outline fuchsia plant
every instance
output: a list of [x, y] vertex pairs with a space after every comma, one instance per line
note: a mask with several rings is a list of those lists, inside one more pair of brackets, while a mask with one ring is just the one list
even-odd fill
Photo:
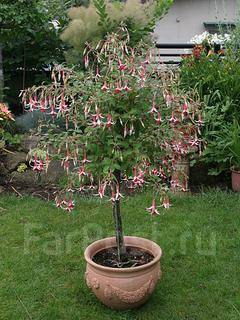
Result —
[[201, 138], [201, 130], [204, 123], [203, 123], [201, 111], [201, 103], [195, 93], [195, 92], [184, 93], [178, 90], [178, 85], [174, 87], [173, 83], [178, 79], [173, 80], [171, 76], [170, 82], [169, 79], [164, 81], [164, 88], [163, 90], [166, 102], [171, 110], [171, 115], [169, 119], [171, 134], [171, 138], [167, 141], [165, 140], [163, 147], [168, 155], [172, 160], [173, 169], [170, 182], [172, 190], [185, 192], [188, 191], [188, 181], [189, 177], [183, 172], [182, 173], [177, 169], [178, 163], [186, 162], [192, 158], [193, 158], [199, 153], [200, 155], [203, 148], [203, 143]]
[[[34, 170], [41, 171], [48, 166], [49, 162], [55, 155], [50, 150], [57, 150], [68, 177], [66, 189], [55, 198], [57, 207], [70, 211], [74, 208], [73, 192], [83, 193], [90, 190], [101, 199], [108, 197], [112, 203], [115, 225], [119, 259], [125, 254], [120, 207], [120, 203], [126, 190], [134, 191], [147, 186], [153, 188], [154, 195], [151, 207], [146, 209], [152, 215], [158, 215], [157, 194], [162, 193], [162, 207], [168, 209], [170, 205], [167, 193], [169, 188], [175, 161], [191, 148], [200, 145], [197, 132], [199, 126], [195, 117], [200, 117], [199, 109], [194, 106], [194, 101], [185, 96], [183, 100], [172, 93], [169, 86], [160, 81], [158, 73], [152, 62], [151, 52], [143, 46], [133, 49], [128, 46], [129, 39], [126, 28], [121, 28], [119, 33], [110, 35], [94, 48], [89, 45], [85, 53], [86, 72], [83, 74], [75, 70], [57, 66], [52, 72], [52, 84], [31, 88], [22, 92], [23, 103], [26, 109], [31, 111], [36, 110], [47, 113], [54, 118], [61, 117], [65, 119], [66, 130], [59, 131], [54, 124], [49, 126], [47, 134], [43, 132], [42, 137], [41, 148], [45, 147], [47, 151], [42, 158], [38, 158], [37, 153], [33, 156]], [[186, 120], [194, 128], [188, 132], [183, 124]]]

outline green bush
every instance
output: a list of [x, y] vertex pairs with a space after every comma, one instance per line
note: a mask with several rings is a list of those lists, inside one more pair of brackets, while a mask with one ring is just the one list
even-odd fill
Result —
[[186, 89], [192, 88], [196, 89], [204, 106], [204, 111], [203, 113], [205, 125], [203, 131], [203, 137], [206, 143], [206, 148], [203, 154], [203, 161], [212, 164], [217, 164], [216, 169], [209, 172], [212, 174], [218, 174], [230, 167], [230, 156], [223, 151], [223, 147], [225, 146], [225, 142], [221, 136], [222, 132], [228, 130], [233, 126], [234, 118], [238, 123], [240, 120], [240, 92], [239, 88], [240, 78], [240, 65], [238, 57], [238, 51], [228, 48], [223, 59], [220, 53], [207, 53], [200, 46], [200, 54], [194, 54], [183, 59], [181, 67], [181, 86]]

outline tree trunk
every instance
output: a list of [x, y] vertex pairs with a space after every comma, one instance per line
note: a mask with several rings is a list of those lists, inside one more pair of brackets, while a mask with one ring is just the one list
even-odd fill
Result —
[[2, 50], [2, 46], [0, 43], [0, 102], [3, 102], [4, 96], [4, 83], [3, 68]]
[[[113, 214], [115, 226], [116, 242], [117, 244], [118, 258], [121, 262], [126, 254], [126, 248], [124, 243], [124, 239], [122, 226], [121, 209], [120, 203], [120, 199], [114, 202], [113, 209]], [[121, 175], [120, 171], [116, 171], [115, 174], [116, 179], [115, 194], [118, 185], [119, 189], [120, 192]]]

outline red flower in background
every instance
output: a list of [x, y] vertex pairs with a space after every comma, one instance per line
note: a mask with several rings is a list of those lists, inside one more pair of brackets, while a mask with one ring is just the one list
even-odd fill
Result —
[[2, 103], [0, 103], [0, 120], [4, 119], [7, 120], [14, 120], [14, 119], [6, 104]]
[[193, 55], [195, 58], [195, 59], [199, 60], [201, 57], [201, 55], [203, 51], [204, 50], [202, 45], [196, 45], [193, 49]]

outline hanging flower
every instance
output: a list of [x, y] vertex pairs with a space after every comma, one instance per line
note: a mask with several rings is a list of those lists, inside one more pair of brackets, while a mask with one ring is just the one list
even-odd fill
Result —
[[83, 154], [83, 158], [82, 163], [83, 165], [87, 163], [91, 163], [91, 161], [87, 159], [86, 151], [84, 148]]
[[59, 110], [61, 113], [66, 112], [67, 108], [67, 105], [65, 100], [64, 93], [62, 93], [61, 96], [61, 100], [59, 106]]
[[87, 174], [85, 170], [85, 166], [83, 165], [81, 166], [80, 166], [78, 170], [78, 175], [80, 181], [82, 179], [80, 178], [87, 175]]
[[68, 174], [69, 174], [69, 170], [70, 164], [68, 159], [64, 161], [63, 160], [63, 165], [64, 169], [67, 173]]
[[164, 98], [167, 106], [168, 108], [174, 100], [174, 97], [172, 95], [168, 94], [164, 94]]
[[155, 98], [154, 96], [152, 103], [152, 106], [149, 112], [147, 113], [150, 113], [153, 117], [154, 113], [156, 113], [158, 114], [158, 110], [156, 109]]
[[173, 125], [175, 125], [180, 122], [179, 121], [174, 115], [174, 111], [172, 111], [172, 114], [170, 120], [169, 118], [169, 122]]
[[96, 109], [96, 114], [92, 115], [92, 125], [95, 126], [93, 127], [100, 126], [103, 124], [102, 119], [104, 119], [104, 118], [98, 107], [94, 108]]
[[98, 195], [102, 200], [105, 194], [106, 187], [106, 183], [100, 183], [99, 181]]
[[65, 208], [63, 209], [66, 211], [70, 212], [74, 209], [75, 205], [73, 200], [71, 198], [68, 202], [67, 200], [67, 204]]
[[89, 64], [89, 58], [87, 54], [84, 58], [84, 63], [86, 70], [88, 68]]
[[127, 69], [127, 68], [126, 64], [123, 64], [119, 58], [118, 64], [120, 72], [121, 71], [123, 71]]
[[112, 201], [112, 203], [115, 203], [116, 199], [116, 195], [113, 187], [111, 187], [111, 196], [110, 201]]
[[42, 172], [44, 169], [44, 163], [42, 159], [38, 159], [37, 154], [35, 154], [34, 157], [33, 166], [33, 170], [38, 172]]
[[150, 64], [150, 59], [149, 55], [147, 55], [145, 60], [144, 60], [143, 64], [148, 65]]
[[51, 116], [54, 117], [58, 114], [57, 113], [55, 110], [55, 104], [52, 99], [53, 98], [49, 97], [49, 101], [50, 109], [51, 110], [50, 113]]
[[38, 99], [37, 95], [34, 95], [33, 106], [34, 111], [36, 109], [37, 109], [39, 102], [38, 104]]
[[154, 198], [152, 201], [152, 203], [151, 207], [145, 209], [153, 216], [155, 216], [160, 214], [157, 209], [156, 202]]
[[155, 168], [151, 171], [152, 175], [157, 176], [159, 175], [159, 172], [157, 168]]
[[123, 199], [123, 195], [120, 193], [120, 187], [117, 183], [116, 187], [116, 191], [115, 198], [116, 201], [121, 199], [122, 197]]
[[107, 85], [106, 80], [101, 88], [101, 90], [105, 92], [109, 89]]
[[118, 82], [117, 85], [114, 91], [116, 95], [117, 94], [118, 94], [122, 92], [122, 88], [118, 85], [120, 84]]
[[111, 129], [112, 125], [114, 125], [114, 122], [113, 122], [111, 114], [107, 114], [107, 118], [106, 127], [109, 129]]
[[132, 178], [133, 183], [135, 186], [136, 187], [141, 187], [143, 186], [145, 182], [144, 177], [144, 172], [141, 170], [140, 169], [137, 173], [137, 170], [134, 166], [133, 171], [133, 180]]
[[130, 92], [132, 89], [126, 84], [123, 88], [123, 90], [127, 91], [125, 92]]
[[163, 200], [162, 207], [166, 209], [169, 209], [171, 206], [170, 202], [169, 197], [165, 196]]
[[99, 67], [97, 67], [96, 70], [96, 78], [101, 78], [100, 72], [99, 71]]
[[44, 113], [45, 111], [46, 113], [46, 107], [45, 98], [42, 98], [40, 102], [40, 111]]
[[198, 121], [196, 122], [199, 128], [201, 128], [203, 126], [204, 122], [203, 122], [201, 114], [199, 114], [198, 117]]
[[184, 119], [188, 117], [189, 115], [189, 111], [188, 104], [186, 101], [183, 103], [182, 110], [182, 118]]
[[160, 125], [162, 123], [162, 119], [161, 114], [159, 111], [157, 114], [157, 118], [155, 118], [157, 124]]

